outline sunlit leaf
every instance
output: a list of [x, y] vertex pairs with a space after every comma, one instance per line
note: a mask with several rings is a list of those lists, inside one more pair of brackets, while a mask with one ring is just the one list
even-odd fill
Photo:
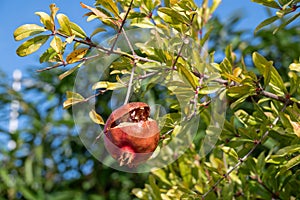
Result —
[[43, 32], [47, 30], [45, 28], [35, 24], [26, 24], [17, 28], [14, 32], [14, 39], [17, 41], [21, 40], [26, 38]]
[[107, 30], [104, 28], [96, 28], [90, 36], [91, 39], [94, 35], [95, 35], [101, 32], [103, 32]]
[[101, 81], [96, 83], [92, 86], [92, 88], [93, 90], [100, 89], [113, 90], [125, 87], [124, 85], [118, 82], [111, 82], [105, 81]]
[[292, 70], [299, 72], [300, 72], [300, 63], [293, 63], [289, 65], [289, 69]]
[[279, 9], [281, 8], [279, 4], [274, 0], [252, 0], [252, 1], [263, 5], [269, 7]]
[[273, 16], [269, 18], [268, 18], [260, 23], [257, 27], [256, 27], [254, 32], [256, 33], [258, 31], [262, 28], [270, 24], [279, 19], [279, 17], [277, 16]]
[[51, 47], [49, 48], [41, 55], [39, 61], [41, 62], [39, 63], [48, 62], [55, 62], [60, 61], [58, 60], [60, 59], [56, 58], [57, 54], [57, 52]]
[[55, 6], [57, 5], [53, 4], [55, 3], [51, 4], [50, 4], [49, 8], [50, 6], [51, 16], [51, 22], [54, 23], [56, 14], [58, 12], [59, 8]]
[[39, 35], [41, 36], [37, 36], [27, 41], [26, 41], [21, 45], [20, 45], [16, 51], [17, 55], [22, 56], [26, 56], [35, 52], [36, 51], [48, 40], [49, 36], [50, 35]]
[[89, 112], [89, 115], [91, 119], [92, 119], [94, 123], [102, 125], [106, 124], [105, 123], [102, 117], [93, 109]]
[[70, 53], [66, 58], [67, 63], [71, 64], [72, 63], [78, 62], [79, 61], [85, 56], [89, 49], [90, 48], [81, 48], [77, 49]]
[[78, 93], [73, 92], [69, 91], [67, 91], [66, 94], [67, 99], [64, 101], [63, 106], [64, 109], [67, 109], [72, 106], [76, 104], [84, 101], [85, 100], [83, 96], [82, 96]]
[[189, 23], [189, 22], [188, 18], [184, 17], [178, 12], [170, 8], [162, 7], [161, 6], [158, 10], [158, 15], [166, 22], [172, 24]]
[[300, 13], [296, 13], [296, 14], [287, 20], [283, 22], [280, 26], [275, 29], [273, 33], [275, 34], [281, 29], [285, 27], [292, 22], [297, 19], [300, 15]]
[[[252, 58], [255, 65], [261, 74], [266, 75], [268, 75], [264, 72], [270, 68], [271, 77], [270, 78], [270, 84], [275, 91], [280, 92], [277, 88], [278, 88], [283, 92], [286, 94], [287, 92], [287, 90], [282, 79], [280, 75], [273, 65], [273, 62], [271, 61], [266, 60], [263, 56], [256, 52], [254, 52]], [[265, 66], [270, 65], [267, 67]]]
[[46, 28], [47, 29], [53, 31], [54, 31], [54, 24], [51, 20], [51, 18], [47, 13], [43, 12], [36, 12], [34, 13], [40, 17], [41, 24], [42, 23]]
[[72, 68], [63, 73], [59, 75], [59, 79], [61, 80], [68, 76], [74, 72], [81, 67], [84, 63], [83, 61], [82, 63], [80, 63]]
[[50, 45], [55, 51], [55, 52], [59, 53], [61, 52], [63, 47], [63, 43], [60, 37], [56, 36], [55, 35], [50, 43]]
[[60, 26], [60, 31], [61, 31], [68, 36], [71, 36], [72, 34], [71, 26], [69, 18], [65, 15], [60, 13], [61, 14], [57, 14], [57, 19]]
[[193, 73], [192, 74], [190, 70], [186, 69], [187, 68], [180, 63], [177, 64], [178, 69], [178, 73], [182, 76], [190, 83], [194, 90], [196, 89], [199, 84], [198, 83], [197, 78]]
[[74, 34], [78, 37], [84, 39], [87, 37], [87, 36], [85, 32], [81, 27], [76, 24], [72, 22], [70, 22], [69, 25], [72, 31], [72, 34]]
[[105, 8], [110, 11], [116, 16], [120, 18], [119, 15], [119, 11], [116, 3], [112, 0], [97, 0], [96, 4], [94, 5], [101, 5]]

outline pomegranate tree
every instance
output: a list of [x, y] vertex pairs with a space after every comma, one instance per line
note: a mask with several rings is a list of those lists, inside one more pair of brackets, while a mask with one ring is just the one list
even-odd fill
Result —
[[104, 143], [107, 150], [113, 158], [117, 160], [121, 166], [126, 165], [130, 167], [133, 167], [148, 160], [157, 146], [160, 137], [160, 133], [159, 128], [156, 121], [149, 117], [150, 113], [150, 107], [146, 103], [140, 102], [133, 102], [122, 106], [112, 112], [107, 121], [104, 128]]

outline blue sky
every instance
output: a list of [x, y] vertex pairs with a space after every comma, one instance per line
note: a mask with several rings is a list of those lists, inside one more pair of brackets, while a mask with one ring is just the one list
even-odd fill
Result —
[[[11, 75], [14, 69], [19, 69], [24, 72], [26, 68], [30, 68], [34, 71], [38, 68], [39, 64], [38, 57], [39, 59], [39, 54], [35, 54], [25, 57], [18, 57], [15, 52], [17, 48], [22, 42], [16, 42], [13, 38], [13, 31], [19, 26], [28, 23], [35, 23], [39, 24], [39, 17], [34, 14], [34, 12], [41, 11], [49, 13], [49, 4], [54, 3], [60, 8], [60, 12], [66, 14], [72, 20], [84, 28], [88, 34], [92, 32], [96, 25], [95, 23], [86, 23], [86, 19], [82, 16], [88, 11], [80, 7], [79, 3], [82, 2], [91, 6], [95, 1], [81, 0], [39, 0], [41, 1], [33, 0], [13, 0], [15, 1], [1, 0], [0, 15], [0, 57], [1, 61], [0, 68]], [[263, 7], [254, 3], [249, 0], [223, 0], [220, 6], [216, 11], [216, 15], [220, 16], [222, 20], [226, 20], [232, 16], [235, 12], [241, 13], [244, 18], [240, 23], [238, 28], [253, 28], [258, 25], [260, 21], [265, 18], [265, 13]], [[201, 2], [200, 0], [196, 0], [197, 3]]]

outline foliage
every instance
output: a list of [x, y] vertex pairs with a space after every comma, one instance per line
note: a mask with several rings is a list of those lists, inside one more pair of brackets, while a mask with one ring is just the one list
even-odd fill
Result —
[[[18, 101], [20, 105], [19, 118], [19, 122], [20, 126], [18, 130], [12, 133], [8, 130], [7, 124], [1, 124], [1, 136], [2, 140], [0, 148], [0, 199], [28, 199], [32, 200], [37, 199], [68, 199], [72, 198], [77, 199], [133, 199], [130, 195], [130, 190], [139, 183], [140, 186], [145, 178], [142, 173], [139, 177], [129, 174], [122, 173], [104, 166], [98, 164], [98, 162], [86, 149], [77, 134], [71, 112], [64, 112], [62, 109], [62, 104], [65, 97], [64, 92], [71, 88], [73, 75], [61, 81], [56, 77], [62, 72], [58, 71], [55, 73], [42, 73], [37, 75], [30, 72], [22, 80], [22, 90], [17, 92], [7, 83], [12, 82], [3, 74], [0, 87], [1, 95], [1, 113], [6, 114], [1, 116], [3, 121], [9, 121], [7, 114], [11, 101]], [[11, 145], [7, 146], [5, 141], [15, 142], [16, 146]]]
[[[100, 20], [101, 27], [88, 36], [82, 28], [70, 21], [66, 15], [58, 13], [58, 9], [53, 3], [50, 7], [50, 14], [38, 12], [42, 26], [34, 24], [20, 26], [14, 33], [16, 41], [31, 37], [17, 49], [18, 56], [25, 56], [35, 52], [48, 41], [50, 47], [40, 56], [40, 62], [51, 62], [52, 66], [39, 70], [42, 71], [75, 64], [72, 68], [60, 75], [60, 79], [65, 79], [79, 68], [85, 67], [86, 62], [105, 55], [120, 55], [110, 65], [109, 78], [94, 83], [92, 88], [101, 101], [102, 94], [127, 88], [124, 103], [128, 102], [131, 90], [140, 91], [144, 94], [154, 88], [153, 85], [160, 83], [166, 86], [162, 94], [168, 97], [178, 97], [166, 99], [165, 104], [170, 106], [170, 111], [164, 117], [168, 123], [162, 129], [162, 147], [179, 134], [180, 130], [186, 130], [184, 123], [198, 116], [202, 119], [196, 137], [185, 154], [172, 164], [164, 168], [152, 170], [148, 182], [142, 190], [137, 188], [132, 191], [139, 199], [198, 199], [202, 198], [245, 199], [295, 199], [299, 198], [298, 188], [300, 176], [299, 164], [300, 110], [299, 70], [299, 58], [293, 57], [288, 69], [285, 62], [281, 68], [288, 76], [281, 76], [271, 59], [258, 52], [252, 52], [251, 48], [245, 49], [234, 46], [234, 50], [241, 50], [242, 56], [238, 60], [230, 41], [224, 51], [225, 58], [217, 64], [214, 60], [214, 52], [205, 53], [202, 48], [213, 34], [214, 26], [208, 23], [220, 1], [214, 0], [210, 3], [204, 0], [199, 7], [192, 1], [128, 1], [98, 0], [93, 7], [82, 3], [81, 6], [89, 11], [86, 15], [88, 20]], [[227, 96], [228, 105], [226, 118], [217, 144], [207, 156], [201, 150], [202, 139], [213, 130], [217, 130], [217, 126], [211, 126], [209, 117], [213, 102]], [[285, 22], [284, 17], [297, 11], [299, 1], [257, 1], [256, 2], [279, 10], [277, 15], [265, 20], [257, 27], [256, 31], [278, 19], [283, 19], [282, 23], [273, 31], [276, 33], [298, 17], [299, 12]], [[127, 35], [127, 30], [134, 27], [153, 30], [145, 41], [134, 43]], [[91, 97], [87, 97], [75, 92], [69, 92], [64, 103], [65, 108], [89, 101]], [[105, 31], [117, 34], [107, 46], [97, 43], [93, 36]], [[92, 110], [92, 119], [100, 124], [103, 123], [101, 116]], [[118, 45], [121, 36], [124, 40], [128, 50], [123, 50], [124, 45]], [[251, 54], [251, 63], [245, 62], [243, 56]], [[293, 46], [286, 46], [281, 50], [288, 51], [293, 50]], [[271, 48], [267, 45], [259, 48]], [[138, 97], [143, 100], [145, 94]], [[262, 42], [266, 39], [262, 35]], [[259, 47], [252, 45], [252, 49]]]

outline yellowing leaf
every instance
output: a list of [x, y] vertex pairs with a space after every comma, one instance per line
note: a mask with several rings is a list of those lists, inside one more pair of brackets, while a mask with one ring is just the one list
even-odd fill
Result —
[[46, 29], [53, 31], [54, 31], [54, 24], [51, 20], [51, 18], [47, 13], [43, 12], [36, 12], [35, 14], [39, 16], [40, 16], [40, 20], [42, 24], [46, 27]]
[[72, 31], [73, 34], [80, 38], [85, 39], [87, 36], [83, 29], [79, 26], [76, 24], [72, 22], [70, 22], [70, 27]]
[[63, 47], [63, 43], [60, 37], [54, 36], [51, 42], [50, 41], [50, 45], [55, 51], [55, 52], [59, 53], [61, 52]]
[[93, 108], [89, 113], [90, 118], [97, 124], [104, 125], [105, 124], [103, 119]]
[[56, 7], [56, 6], [54, 3], [49, 6], [50, 7], [51, 15], [51, 22], [55, 23], [54, 22], [55, 16], [59, 9], [60, 8]]
[[85, 100], [84, 97], [83, 97], [79, 94], [74, 92], [68, 91], [66, 93], [67, 98], [65, 102], [64, 100], [63, 107], [65, 109], [67, 109], [72, 106], [76, 104], [84, 101]]
[[17, 55], [22, 56], [20, 57], [26, 56], [36, 51], [48, 40], [49, 36], [50, 35], [39, 35], [41, 36], [37, 36], [27, 41], [25, 41], [21, 46], [20, 45], [16, 51]]
[[101, 81], [96, 83], [92, 86], [92, 88], [93, 90], [100, 89], [113, 90], [125, 87], [123, 84], [116, 82]]
[[77, 62], [81, 60], [86, 54], [88, 50], [88, 48], [80, 48], [78, 49], [77, 49], [72, 52], [68, 55], [66, 59], [67, 63], [69, 63], [69, 64]]
[[65, 78], [66, 77], [71, 74], [78, 69], [83, 65], [83, 62], [79, 64], [65, 72], [59, 75], [59, 79], [61, 80]]
[[91, 7], [81, 2], [80, 4], [82, 7], [83, 8], [89, 9], [90, 10], [97, 16], [101, 18], [107, 18], [108, 16], [96, 8]]
[[232, 81], [231, 80], [237, 83], [241, 83], [242, 81], [242, 79], [235, 76], [231, 74], [225, 72], [225, 73], [221, 75], [225, 76], [228, 80]]
[[289, 65], [289, 69], [292, 70], [299, 72], [300, 72], [300, 63], [293, 63]]
[[35, 35], [45, 31], [47, 30], [45, 28], [35, 24], [26, 24], [17, 28], [14, 32], [14, 39], [17, 41], [27, 38], [27, 37]]
[[98, 0], [96, 4], [97, 5], [101, 5], [106, 8], [106, 9], [110, 11], [116, 16], [120, 18], [119, 15], [119, 11], [117, 6], [115, 2], [111, 0]]
[[65, 34], [69, 36], [73, 35], [72, 34], [72, 31], [70, 25], [70, 21], [68, 17], [66, 15], [62, 14], [57, 14], [57, 19], [60, 26], [60, 31], [61, 31]]

